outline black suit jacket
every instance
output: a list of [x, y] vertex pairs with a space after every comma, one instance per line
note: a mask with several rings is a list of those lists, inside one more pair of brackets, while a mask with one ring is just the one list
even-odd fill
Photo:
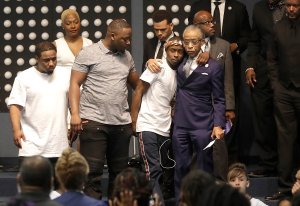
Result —
[[143, 65], [142, 71], [146, 70], [145, 69], [145, 65], [146, 63], [149, 59], [153, 59], [155, 54], [156, 49], [158, 42], [159, 41], [157, 37], [155, 36], [154, 38], [150, 39], [144, 39], [144, 47], [143, 62], [142, 67]]
[[272, 39], [274, 22], [273, 21], [272, 12], [269, 8], [267, 0], [262, 0], [254, 5], [252, 20], [253, 19], [252, 31], [250, 37], [248, 45], [248, 63], [247, 68], [251, 67], [255, 69], [256, 75], [258, 79], [262, 79], [268, 78], [267, 73], [268, 75], [266, 56], [267, 54], [268, 42]]
[[269, 64], [270, 77], [272, 84], [277, 82], [279, 80], [286, 88], [292, 85], [297, 88], [300, 88], [300, 60], [299, 56], [300, 52], [300, 18], [293, 22], [291, 22], [285, 15], [274, 27], [273, 40], [268, 48], [267, 54], [268, 66]]

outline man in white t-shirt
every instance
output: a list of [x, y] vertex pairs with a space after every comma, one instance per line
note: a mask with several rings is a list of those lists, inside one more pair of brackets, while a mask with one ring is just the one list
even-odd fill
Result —
[[70, 74], [70, 70], [60, 67], [56, 67], [56, 48], [51, 42], [42, 42], [37, 44], [35, 53], [36, 57], [36, 66], [31, 67], [19, 73], [15, 79], [11, 93], [7, 104], [9, 108], [12, 125], [13, 129], [14, 143], [19, 149], [20, 162], [26, 157], [36, 155], [40, 155], [50, 159], [53, 166], [65, 147], [68, 147], [67, 128], [68, 90]]
[[170, 129], [172, 120], [171, 117], [171, 102], [175, 95], [177, 83], [176, 78], [176, 70], [184, 55], [184, 50], [180, 37], [172, 37], [166, 44], [165, 48], [166, 54], [166, 59], [163, 59], [161, 65], [161, 72], [157, 73], [152, 73], [147, 67], [141, 76], [133, 97], [131, 114], [133, 127], [133, 132], [138, 132], [140, 148], [140, 152], [143, 159], [145, 170], [147, 176], [153, 184], [153, 191], [159, 195], [163, 202], [163, 198], [159, 182], [162, 175], [162, 167], [169, 167], [161, 161], [162, 156], [167, 154], [167, 151], [163, 151], [164, 145], [168, 141], [170, 141]]

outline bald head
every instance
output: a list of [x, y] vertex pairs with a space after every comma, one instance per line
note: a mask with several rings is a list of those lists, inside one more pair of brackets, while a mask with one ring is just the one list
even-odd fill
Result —
[[30, 157], [26, 157], [22, 163], [19, 174], [18, 175], [18, 181], [21, 187], [22, 191], [26, 190], [26, 188], [36, 188], [36, 190], [41, 190], [49, 193], [51, 189], [52, 177], [52, 166], [49, 160], [41, 156], [32, 156]]
[[208, 18], [212, 18], [212, 16], [210, 12], [203, 10], [199, 11], [194, 15], [193, 21], [193, 24], [197, 24], [201, 22], [205, 19]]
[[213, 18], [210, 12], [204, 10], [200, 10], [202, 11], [199, 11], [194, 15], [193, 24], [199, 27], [203, 32], [205, 36], [206, 37], [210, 37], [215, 35], [215, 25], [213, 21]]

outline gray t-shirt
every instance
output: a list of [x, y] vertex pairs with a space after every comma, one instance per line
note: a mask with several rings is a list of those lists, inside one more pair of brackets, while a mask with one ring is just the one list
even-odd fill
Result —
[[72, 70], [87, 73], [87, 78], [83, 85], [83, 90], [81, 91], [80, 106], [80, 114], [81, 118], [87, 119], [110, 125], [122, 125], [131, 123], [131, 118], [129, 112], [129, 108], [127, 98], [128, 98], [127, 79], [130, 72], [134, 72], [136, 71], [133, 59], [130, 53], [126, 51], [123, 53], [114, 53], [109, 50], [103, 45], [102, 41], [99, 42], [87, 47], [83, 48], [78, 55], [75, 60]]

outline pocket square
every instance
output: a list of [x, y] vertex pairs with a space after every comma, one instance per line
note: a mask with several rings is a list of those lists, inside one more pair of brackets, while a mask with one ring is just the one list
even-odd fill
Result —
[[217, 57], [217, 61], [218, 60], [224, 57], [223, 53], [221, 52], [220, 52]]
[[200, 73], [203, 75], [208, 75], [208, 73]]

